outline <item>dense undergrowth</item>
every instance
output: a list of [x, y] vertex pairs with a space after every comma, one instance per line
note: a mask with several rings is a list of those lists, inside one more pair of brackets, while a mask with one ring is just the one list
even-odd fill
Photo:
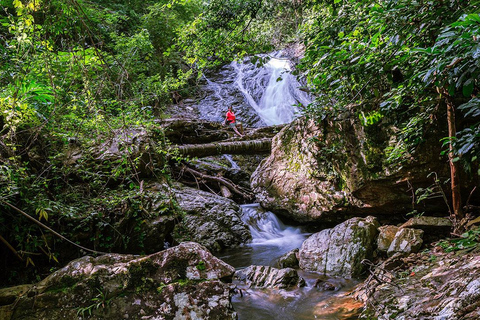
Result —
[[[54, 229], [73, 241], [94, 250], [140, 253], [149, 252], [144, 247], [145, 231], [143, 225], [149, 214], [145, 208], [154, 196], [142, 188], [149, 181], [169, 184], [169, 168], [165, 159], [169, 145], [155, 119], [163, 117], [167, 105], [196, 93], [197, 82], [203, 68], [216, 66], [249, 53], [270, 51], [282, 40], [279, 33], [271, 32], [278, 14], [293, 20], [287, 24], [276, 23], [284, 28], [299, 22], [298, 15], [289, 16], [289, 1], [285, 2], [284, 10], [269, 10], [273, 6], [257, 1], [213, 1], [207, 4], [196, 0], [149, 1], [15, 0], [1, 0], [0, 20], [0, 234], [1, 238], [0, 253], [3, 257], [0, 269], [3, 275], [0, 286], [39, 279], [68, 260], [86, 253], [53, 235], [51, 231], [32, 222], [26, 214]], [[103, 157], [101, 149], [120, 137], [125, 140], [134, 139], [132, 132], [143, 132], [150, 142], [136, 150], [135, 144], [122, 143], [117, 157]], [[155, 209], [158, 214], [181, 217], [173, 196], [165, 188], [161, 205]], [[131, 216], [127, 227], [120, 231], [114, 224], [119, 215], [125, 220], [125, 215]]]

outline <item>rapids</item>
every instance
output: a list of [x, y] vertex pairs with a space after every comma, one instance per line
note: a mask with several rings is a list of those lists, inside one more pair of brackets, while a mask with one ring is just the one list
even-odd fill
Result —
[[[291, 72], [290, 61], [277, 52], [262, 66], [255, 65], [248, 59], [242, 62], [233, 62], [217, 71], [204, 76], [204, 96], [196, 105], [200, 118], [211, 121], [222, 122], [228, 106], [232, 105], [238, 118], [245, 126], [254, 127], [288, 123], [292, 121], [298, 116], [302, 105], [308, 105], [311, 101], [310, 97], [301, 89], [301, 84]], [[356, 316], [348, 310], [359, 309], [359, 304], [345, 294], [355, 285], [355, 281], [338, 278], [327, 278], [314, 273], [304, 272], [300, 270], [298, 274], [306, 280], [306, 287], [287, 290], [249, 288], [240, 283], [235, 283], [242, 293], [235, 295], [232, 302], [240, 320], [321, 319], [345, 319]], [[225, 251], [218, 257], [238, 269], [246, 268], [251, 265], [261, 265], [277, 267], [278, 258], [296, 248], [300, 248], [303, 242], [309, 235], [299, 227], [287, 226], [271, 212], [264, 210], [257, 204], [242, 205], [242, 219], [248, 226], [252, 235], [252, 242], [240, 248]], [[320, 278], [333, 286], [335, 290], [324, 290], [314, 285]], [[230, 155], [223, 155], [234, 170], [239, 168]]]

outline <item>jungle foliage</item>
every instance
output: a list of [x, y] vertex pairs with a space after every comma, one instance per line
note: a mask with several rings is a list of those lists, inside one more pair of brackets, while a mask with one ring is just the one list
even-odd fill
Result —
[[[20, 214], [20, 210], [75, 239], [72, 235], [81, 233], [89, 235], [81, 243], [100, 251], [109, 251], [119, 240], [125, 247], [135, 239], [141, 250], [144, 196], [141, 192], [140, 156], [130, 147], [125, 147], [122, 158], [99, 161], [95, 148], [118, 136], [127, 135], [132, 131], [145, 131], [160, 143], [147, 151], [159, 160], [166, 149], [161, 129], [155, 125], [154, 119], [162, 116], [165, 105], [172, 101], [172, 91], [189, 91], [195, 83], [193, 72], [171, 48], [180, 29], [200, 13], [200, 1], [116, 1], [2, 0], [0, 18], [0, 227], [2, 261], [2, 284], [27, 281], [45, 271], [45, 263], [53, 265], [76, 256], [59, 257], [59, 243], [50, 232], [32, 223]], [[111, 224], [111, 210], [132, 215], [131, 230], [122, 235]], [[168, 172], [160, 160], [153, 173], [159, 181], [168, 179]], [[177, 211], [171, 199], [167, 199], [165, 209], [173, 215]], [[82, 154], [81, 159], [72, 163], [68, 160], [72, 153]], [[26, 267], [32, 273], [21, 279], [18, 273]]]
[[[28, 281], [44, 275], [32, 267], [62, 261], [50, 233], [29, 222], [8, 205], [13, 205], [37, 219], [50, 222], [68, 235], [75, 233], [91, 234], [84, 244], [107, 251], [118, 232], [111, 227], [105, 207], [124, 209], [126, 203], [133, 219], [131, 232], [142, 242], [142, 210], [145, 199], [141, 192], [142, 178], [140, 174], [138, 154], [127, 148], [121, 159], [96, 162], [95, 148], [109, 139], [133, 129], [146, 131], [161, 143], [150, 147], [151, 155], [160, 158], [168, 147], [155, 123], [175, 95], [186, 97], [195, 94], [202, 71], [245, 56], [270, 52], [297, 41], [305, 43], [305, 55], [298, 67], [299, 74], [305, 78], [316, 101], [305, 109], [306, 114], [318, 120], [340, 118], [345, 111], [352, 110], [367, 128], [387, 123], [397, 128], [394, 144], [385, 150], [388, 164], [400, 164], [408, 159], [423, 142], [432, 123], [446, 120], [446, 104], [455, 108], [457, 133], [449, 136], [445, 129], [444, 149], [451, 159], [473, 175], [477, 175], [480, 146], [480, 102], [478, 98], [480, 62], [480, 0], [377, 0], [246, 0], [145, 0], [0, 0], [0, 241], [0, 254], [7, 257], [0, 267], [2, 274], [8, 274], [0, 284]], [[153, 173], [157, 179], [168, 179], [168, 169], [161, 160]], [[170, 195], [166, 194], [162, 212], [175, 214], [176, 208]], [[73, 165], [65, 161], [74, 149], [83, 157]], [[18, 271], [26, 267], [33, 272], [20, 281]], [[77, 224], [62, 225], [64, 217], [76, 217]], [[129, 243], [129, 233], [119, 237]], [[19, 268], [11, 268], [17, 260]]]
[[[0, 241], [0, 252], [4, 257], [0, 269], [5, 276], [0, 285], [34, 280], [48, 272], [49, 264], [54, 267], [83, 253], [75, 249], [73, 255], [63, 257], [59, 252], [66, 247], [48, 231], [29, 221], [21, 211], [91, 248], [101, 251], [126, 249], [135, 241], [139, 252], [143, 252], [145, 205], [152, 201], [141, 187], [144, 179], [140, 154], [128, 143], [121, 151], [123, 156], [117, 159], [99, 156], [98, 149], [121, 136], [132, 138], [136, 132], [144, 132], [158, 144], [143, 146], [143, 152], [155, 163], [150, 173], [157, 180], [169, 181], [169, 171], [163, 159], [169, 145], [155, 120], [164, 116], [165, 107], [175, 98], [194, 95], [202, 70], [248, 54], [271, 51], [300, 21], [300, 4], [293, 1], [280, 1], [277, 6], [268, 1], [252, 1], [222, 0], [206, 2], [198, 0], [123, 1], [117, 0], [0, 0]], [[178, 214], [173, 195], [166, 193], [160, 214]], [[117, 213], [129, 219], [129, 227], [122, 231], [112, 224]]]
[[306, 52], [299, 69], [306, 76], [311, 89], [316, 97], [316, 102], [305, 109], [306, 114], [319, 120], [327, 119], [332, 120], [341, 118], [343, 114], [353, 111], [365, 127], [393, 126], [396, 133], [386, 150], [385, 165], [398, 165], [410, 160], [416, 149], [421, 146], [432, 128], [443, 128], [443, 153], [449, 156], [451, 169], [452, 211], [459, 218], [463, 217], [460, 193], [459, 167], [478, 179], [478, 155], [480, 151], [480, 105], [477, 97], [479, 89], [480, 53], [480, 2], [475, 0], [463, 1], [394, 0], [376, 1], [346, 0], [320, 1], [308, 1], [308, 14], [302, 27], [305, 35]]

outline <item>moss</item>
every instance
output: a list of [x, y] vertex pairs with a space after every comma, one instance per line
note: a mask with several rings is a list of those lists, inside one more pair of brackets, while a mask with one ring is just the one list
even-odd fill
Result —
[[77, 279], [71, 276], [67, 275], [66, 275], [62, 277], [62, 281], [56, 285], [49, 288], [46, 292], [51, 293], [66, 292], [72, 289], [74, 289], [77, 283]]
[[197, 270], [202, 271], [204, 271], [206, 268], [205, 262], [201, 260], [201, 261], [198, 262], [197, 267], [196, 265]]

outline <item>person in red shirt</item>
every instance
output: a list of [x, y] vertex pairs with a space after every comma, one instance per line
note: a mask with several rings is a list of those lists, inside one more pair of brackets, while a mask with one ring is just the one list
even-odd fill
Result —
[[[226, 117], [224, 121], [224, 125], [227, 125], [234, 130], [235, 133], [241, 137], [243, 137], [243, 127], [241, 123], [236, 121], [236, 118], [231, 105], [230, 105], [226, 114]], [[237, 128], [237, 125], [240, 130], [240, 132]]]

